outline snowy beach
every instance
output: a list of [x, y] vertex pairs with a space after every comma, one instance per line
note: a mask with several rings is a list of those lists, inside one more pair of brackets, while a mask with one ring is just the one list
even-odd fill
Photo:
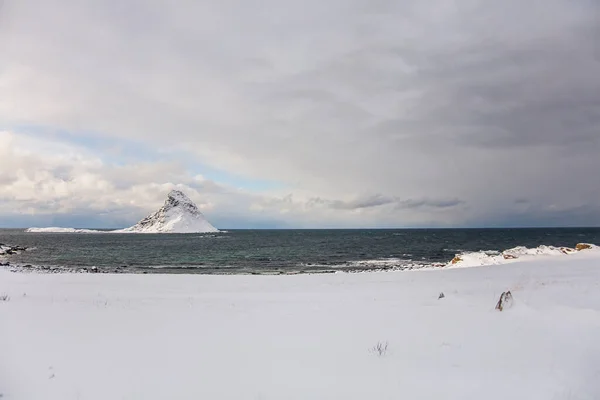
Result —
[[[563, 257], [538, 257], [505, 265], [406, 272], [280, 276], [118, 275], [66, 274], [23, 274], [0, 271], [0, 359], [0, 392], [3, 400], [142, 399], [538, 399], [590, 400], [599, 398], [600, 320], [600, 255], [596, 248]], [[515, 304], [501, 312], [493, 309], [501, 293], [511, 289]], [[388, 346], [379, 355], [376, 345]]]

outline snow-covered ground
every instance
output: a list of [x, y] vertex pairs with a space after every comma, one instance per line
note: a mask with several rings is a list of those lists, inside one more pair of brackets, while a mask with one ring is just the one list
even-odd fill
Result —
[[[0, 293], [11, 297], [0, 303], [0, 391], [3, 400], [134, 399], [457, 399], [596, 400], [600, 398], [600, 258], [596, 248], [561, 257], [541, 257], [504, 265], [405, 272], [279, 276], [123, 275], [71, 274], [18, 274], [0, 270]], [[514, 306], [502, 312], [493, 310], [499, 295], [509, 288], [514, 296]], [[372, 349], [379, 343], [388, 343], [387, 352], [380, 356]]]

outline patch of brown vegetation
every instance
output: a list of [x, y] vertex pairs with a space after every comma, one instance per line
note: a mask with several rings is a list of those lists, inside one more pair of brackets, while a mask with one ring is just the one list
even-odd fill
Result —
[[510, 254], [503, 254], [503, 258], [506, 259], [517, 259], [518, 257], [514, 255]]

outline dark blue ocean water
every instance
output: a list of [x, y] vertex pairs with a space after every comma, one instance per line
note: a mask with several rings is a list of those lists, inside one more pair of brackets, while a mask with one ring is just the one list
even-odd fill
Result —
[[76, 234], [26, 233], [22, 230], [0, 230], [0, 243], [31, 247], [29, 251], [9, 257], [11, 264], [30, 264], [37, 266], [75, 268], [94, 267], [105, 270], [119, 268], [124, 272], [199, 273], [270, 273], [313, 272], [337, 270], [358, 270], [418, 267], [424, 265], [447, 263], [458, 253], [468, 251], [496, 250], [500, 251], [517, 246], [536, 247], [540, 245], [548, 245], [573, 247], [580, 242], [600, 244], [600, 228], [538, 229], [431, 229], [409, 230], [235, 230], [214, 234]]

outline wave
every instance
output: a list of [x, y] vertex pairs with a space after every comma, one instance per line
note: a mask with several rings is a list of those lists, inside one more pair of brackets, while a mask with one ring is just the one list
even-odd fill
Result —
[[401, 271], [418, 269], [443, 267], [445, 263], [426, 261], [415, 261], [411, 259], [391, 257], [389, 258], [384, 258], [361, 260], [355, 260], [338, 263], [301, 263], [299, 267], [302, 271], [311, 273], [323, 270], [329, 270], [333, 272], [348, 272], [352, 273], [359, 272]]
[[489, 250], [485, 251], [469, 252], [464, 252], [457, 254], [449, 263], [445, 265], [446, 268], [471, 267], [495, 265], [499, 265], [529, 260], [540, 257], [565, 256], [577, 253], [581, 251], [600, 251], [600, 247], [593, 244], [583, 243], [579, 243], [573, 248], [542, 245], [534, 248], [528, 248], [523, 246], [519, 246], [502, 251]]

